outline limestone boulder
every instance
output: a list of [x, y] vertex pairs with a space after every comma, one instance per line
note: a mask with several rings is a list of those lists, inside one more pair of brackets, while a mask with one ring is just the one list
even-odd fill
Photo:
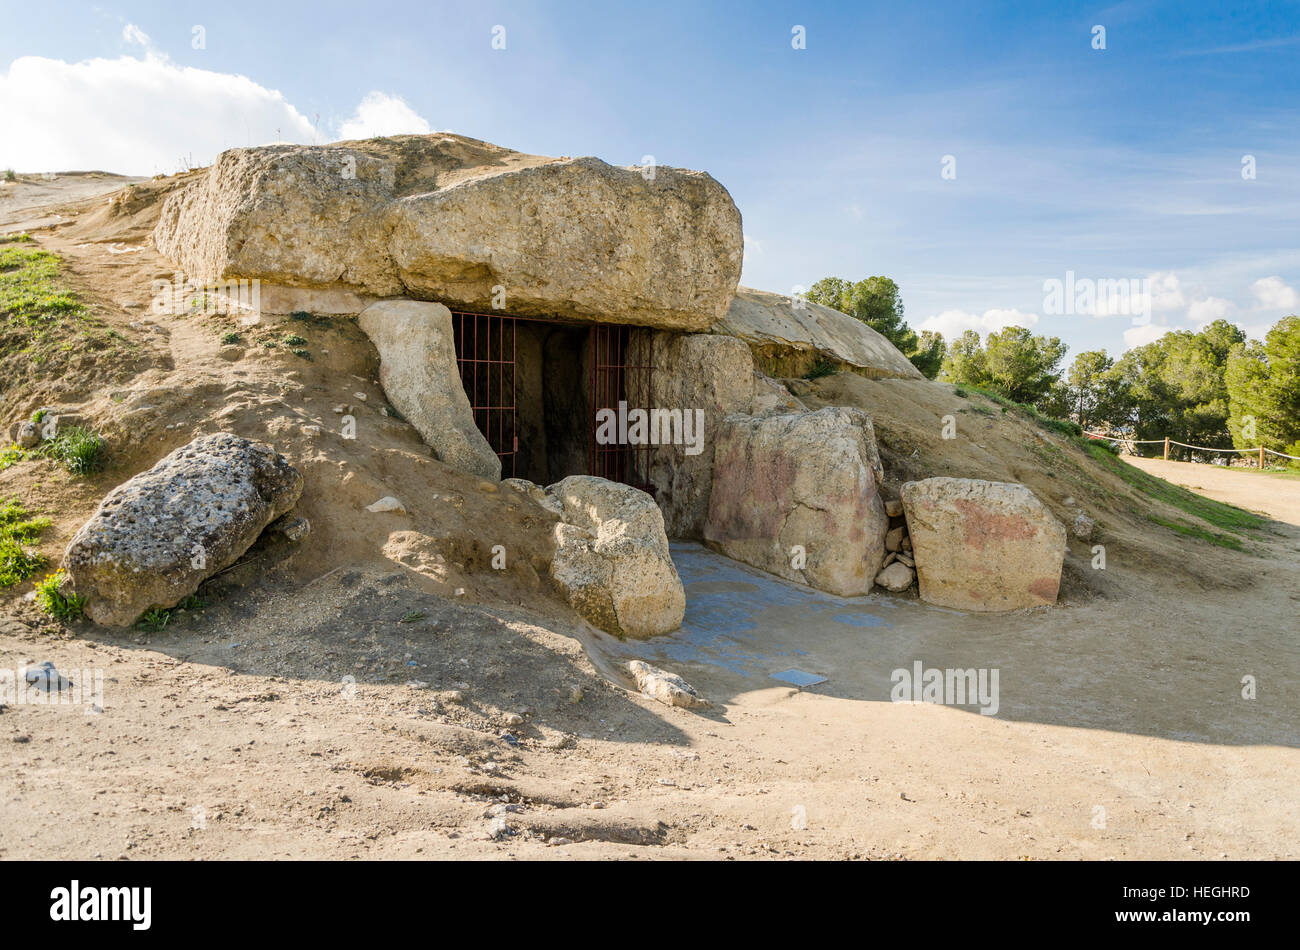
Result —
[[921, 598], [933, 604], [973, 611], [998, 611], [1055, 604], [1066, 546], [1066, 529], [1025, 485], [945, 476], [905, 483], [900, 491], [912, 544]]
[[612, 166], [594, 157], [557, 159], [520, 153], [461, 136], [441, 133], [314, 146], [278, 145], [222, 152], [206, 176], [168, 196], [153, 237], [159, 250], [197, 280], [256, 279], [278, 286], [346, 291], [364, 297], [413, 297], [486, 312], [503, 291], [506, 310], [513, 314], [562, 317], [704, 332], [726, 313], [739, 278], [742, 254], [741, 217], [726, 189], [706, 173], [661, 166], [650, 168]]
[[857, 319], [828, 307], [778, 294], [739, 287], [725, 315], [714, 325], [712, 332], [730, 335], [745, 341], [754, 353], [756, 366], [766, 374], [777, 377], [803, 376], [820, 361], [873, 378], [923, 379], [922, 375], [900, 351], [882, 335]]
[[750, 412], [754, 391], [753, 356], [740, 340], [707, 334], [682, 334], [658, 332], [653, 334], [653, 406], [683, 419], [683, 429], [689, 429], [690, 440], [657, 446], [651, 451], [650, 482], [655, 486], [655, 499], [663, 512], [668, 535], [680, 538], [700, 539], [707, 518], [718, 430], [727, 414]]
[[757, 416], [784, 414], [807, 411], [807, 406], [784, 385], [760, 372], [754, 373], [754, 397], [750, 414]]
[[662, 514], [650, 495], [632, 487], [592, 476], [569, 476], [545, 490], [561, 520], [555, 527], [556, 550], [550, 573], [575, 609], [596, 627], [619, 636], [642, 638], [672, 631], [681, 625], [685, 607], [684, 589], [670, 555]]
[[788, 579], [843, 596], [867, 594], [883, 564], [888, 520], [879, 490], [883, 475], [870, 416], [857, 408], [828, 407], [818, 411], [759, 417], [729, 416], [720, 429], [708, 518], [704, 532], [705, 542], [727, 556]]
[[457, 367], [451, 312], [444, 305], [420, 301], [394, 300], [375, 303], [361, 312], [357, 323], [375, 345], [380, 357], [380, 381], [388, 401], [413, 425], [438, 459], [459, 470], [499, 481], [502, 463], [478, 428]]
[[640, 660], [632, 660], [627, 663], [627, 669], [636, 683], [639, 692], [667, 705], [687, 708], [706, 707], [711, 704], [680, 676], [652, 666]]
[[151, 607], [169, 608], [196, 591], [202, 581], [238, 560], [267, 526], [294, 507], [303, 489], [303, 477], [271, 447], [224, 433], [199, 437], [110, 492], [70, 542], [62, 562], [70, 587], [87, 598], [86, 611], [91, 620], [104, 626], [128, 626]]

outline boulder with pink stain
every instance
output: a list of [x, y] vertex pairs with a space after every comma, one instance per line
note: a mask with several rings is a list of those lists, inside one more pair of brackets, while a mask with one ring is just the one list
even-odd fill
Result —
[[714, 477], [704, 535], [706, 542], [721, 553], [779, 576], [842, 596], [868, 594], [883, 563], [888, 519], [879, 493], [882, 471], [870, 416], [857, 408], [829, 407], [813, 412], [781, 413], [760, 418], [746, 415], [729, 415], [719, 427], [714, 466]]
[[1066, 529], [1031, 491], [1022, 484], [947, 477], [937, 477], [905, 483], [900, 491], [915, 558], [920, 598], [932, 604], [972, 611], [1000, 611], [1050, 605], [1056, 603], [1066, 545]]

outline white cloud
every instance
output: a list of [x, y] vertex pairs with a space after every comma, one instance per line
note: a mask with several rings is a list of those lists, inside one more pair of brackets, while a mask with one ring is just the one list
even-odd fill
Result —
[[1223, 298], [1210, 297], [1191, 302], [1187, 310], [1187, 316], [1198, 331], [1217, 319], [1227, 318], [1237, 307], [1233, 302]]
[[1271, 276], [1256, 280], [1249, 289], [1256, 300], [1258, 308], [1263, 309], [1293, 312], [1300, 306], [1300, 294], [1292, 287], [1288, 285], [1278, 276]]
[[[91, 59], [75, 63], [35, 56], [17, 58], [0, 75], [0, 114], [3, 118], [3, 133], [0, 137], [0, 167], [27, 172], [97, 169], [139, 175], [176, 172], [184, 165], [206, 165], [227, 148], [282, 142], [305, 143], [328, 139], [278, 91], [266, 88], [244, 76], [180, 66], [156, 49], [148, 36], [134, 24], [124, 26], [122, 40], [143, 50], [143, 55]], [[397, 96], [373, 91], [364, 97], [353, 116], [336, 125], [341, 138], [359, 138], [404, 132], [428, 133], [430, 125]]]
[[1123, 336], [1127, 348], [1133, 348], [1153, 342], [1175, 328], [1168, 326], [1160, 326], [1152, 324], [1132, 327], [1124, 331]]
[[1040, 321], [1038, 315], [1031, 313], [1024, 313], [1015, 309], [990, 309], [979, 315], [960, 310], [953, 309], [942, 312], [925, 320], [916, 328], [920, 331], [930, 330], [940, 332], [948, 339], [960, 336], [965, 330], [974, 330], [982, 334], [1012, 326], [1032, 328]]
[[366, 95], [358, 106], [356, 114], [338, 127], [338, 138], [345, 140], [351, 140], [401, 134], [428, 134], [431, 130], [429, 123], [417, 113], [400, 97], [377, 91], [372, 91]]
[[1150, 283], [1151, 305], [1152, 311], [1163, 312], [1181, 309], [1187, 305], [1185, 296], [1178, 276], [1172, 272], [1152, 272], [1148, 278]]

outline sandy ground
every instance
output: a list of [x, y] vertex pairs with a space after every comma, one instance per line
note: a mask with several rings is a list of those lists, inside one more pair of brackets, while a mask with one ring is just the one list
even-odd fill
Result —
[[[306, 327], [314, 362], [256, 344], [221, 349], [213, 320], [143, 317], [149, 277], [169, 270], [146, 244], [148, 217], [132, 198], [113, 212], [97, 194], [34, 236], [65, 256], [70, 280], [131, 343], [140, 368], [110, 387], [98, 362], [75, 366], [49, 391], [23, 390], [21, 414], [51, 398], [75, 401], [112, 435], [116, 468], [87, 483], [36, 460], [0, 472], [0, 496], [17, 495], [56, 521], [40, 550], [53, 559], [106, 490], [213, 424], [275, 443], [304, 473], [312, 536], [295, 552], [267, 550], [204, 592], [209, 604], [152, 633], [49, 624], [22, 598], [28, 586], [0, 599], [0, 670], [48, 660], [76, 682], [102, 681], [101, 710], [11, 702], [0, 714], [0, 858], [1002, 858], [1300, 858], [1300, 696], [1296, 610], [1300, 595], [1300, 481], [1173, 463], [1168, 477], [1278, 519], [1240, 553], [1153, 527], [1140, 500], [1054, 436], [938, 386], [830, 377], [817, 385], [823, 399], [871, 408], [891, 478], [946, 472], [1023, 480], [1063, 518], [1083, 507], [1101, 520], [1109, 565], [1094, 571], [1088, 544], [1071, 541], [1061, 604], [1054, 609], [979, 616], [929, 607], [912, 597], [836, 598], [783, 582], [687, 543], [674, 546], [689, 605], [681, 631], [643, 643], [622, 643], [587, 626], [537, 578], [549, 522], [528, 500], [433, 463], [409, 427], [382, 416], [372, 351], [353, 326]], [[996, 706], [892, 702], [894, 672], [922, 668], [998, 671]], [[638, 656], [685, 675], [714, 705], [700, 712], [668, 708], [630, 691], [618, 668]], [[365, 439], [340, 442], [331, 406], [353, 402]], [[409, 515], [369, 516], [363, 505], [388, 492], [405, 498]], [[510, 571], [494, 573], [482, 557], [499, 533], [512, 553]], [[792, 667], [826, 679], [801, 690], [771, 677]], [[939, 417], [956, 412], [963, 439], [944, 442]], [[38, 223], [53, 211], [39, 204], [22, 213]], [[69, 224], [79, 215], [101, 215], [102, 225]], [[1255, 699], [1241, 695], [1246, 676], [1257, 680]]]
[[1125, 456], [1128, 462], [1150, 473], [1214, 499], [1256, 512], [1295, 526], [1300, 526], [1300, 478], [1241, 468]]

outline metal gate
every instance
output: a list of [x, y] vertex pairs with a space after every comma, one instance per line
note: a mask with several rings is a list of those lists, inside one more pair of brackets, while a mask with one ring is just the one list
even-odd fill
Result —
[[[654, 494], [650, 481], [650, 444], [629, 444], [624, 423], [617, 425], [618, 438], [611, 440], [598, 439], [598, 411], [606, 408], [617, 414], [651, 407], [652, 383], [648, 333], [635, 334], [636, 327], [598, 324], [590, 326], [586, 348], [590, 372], [587, 405], [588, 473], [635, 486]], [[471, 407], [475, 423], [501, 461], [503, 478], [515, 477], [519, 442], [517, 419], [517, 323], [526, 318], [452, 310], [454, 343], [461, 382]], [[538, 319], [537, 324], [574, 326], [557, 320]]]
[[[591, 371], [589, 446], [589, 474], [628, 484], [654, 494], [650, 481], [650, 447], [649, 443], [631, 444], [626, 439], [626, 414], [638, 409], [648, 412], [652, 399], [652, 370], [649, 350], [650, 336], [642, 331], [634, 341], [634, 326], [600, 324], [591, 327], [589, 357]], [[618, 438], [611, 441], [598, 438], [600, 428], [598, 416], [601, 409], [612, 410], [617, 420]]]
[[519, 447], [516, 423], [516, 318], [508, 316], [452, 311], [454, 343], [462, 385], [472, 409], [475, 423], [501, 461], [503, 478], [515, 477], [515, 462]]

